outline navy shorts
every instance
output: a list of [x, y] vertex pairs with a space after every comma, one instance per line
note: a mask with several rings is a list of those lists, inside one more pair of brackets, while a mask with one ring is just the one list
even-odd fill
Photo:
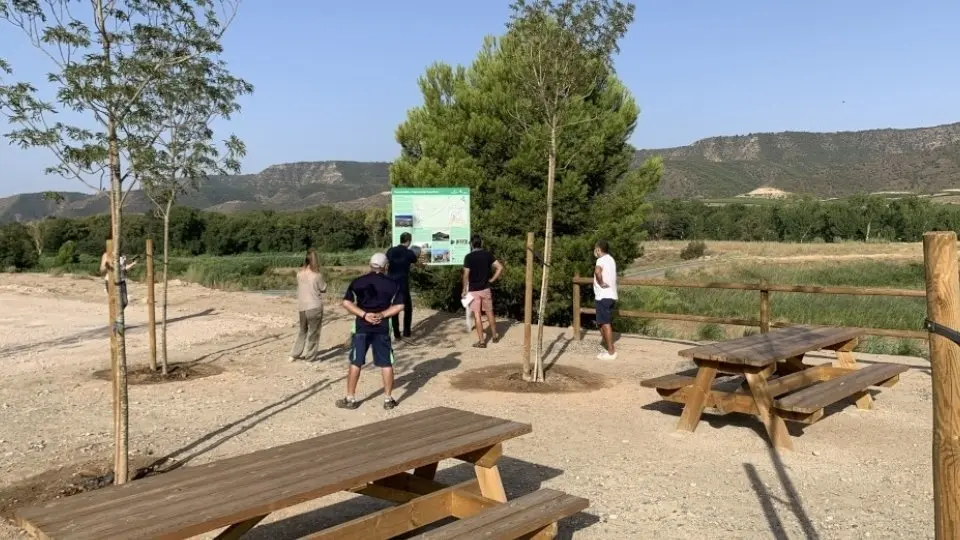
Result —
[[596, 313], [596, 318], [595, 318], [597, 325], [608, 325], [612, 324], [613, 314], [615, 303], [614, 299], [602, 299], [595, 302]]
[[388, 333], [355, 333], [352, 338], [352, 344], [350, 352], [350, 364], [361, 367], [365, 364], [368, 351], [372, 349], [374, 366], [385, 368], [392, 367], [394, 358], [391, 340]]

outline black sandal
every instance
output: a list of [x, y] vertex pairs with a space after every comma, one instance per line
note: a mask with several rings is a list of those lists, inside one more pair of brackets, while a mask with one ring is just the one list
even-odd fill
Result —
[[473, 345], [474, 348], [486, 348], [486, 344], [482, 342], [478, 342]]
[[499, 342], [501, 338], [499, 335], [495, 335], [492, 340], [493, 343], [495, 344], [499, 343]]

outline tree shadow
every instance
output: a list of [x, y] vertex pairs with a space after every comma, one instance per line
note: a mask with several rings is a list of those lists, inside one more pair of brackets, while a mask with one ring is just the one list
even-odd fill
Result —
[[[413, 324], [412, 338], [405, 338], [399, 343], [409, 348], [452, 346], [458, 346], [460, 341], [465, 338], [475, 339], [475, 328], [468, 332], [466, 326], [464, 313], [456, 314], [442, 312], [437, 312]], [[496, 325], [498, 334], [502, 339], [518, 323], [505, 319], [498, 319]], [[489, 337], [489, 327], [487, 331]]]
[[[455, 352], [441, 358], [437, 358], [415, 364], [412, 370], [407, 371], [401, 376], [394, 380], [394, 390], [402, 389], [403, 393], [396, 397], [398, 403], [402, 403], [416, 394], [433, 378], [443, 372], [456, 369], [461, 363], [459, 352]], [[382, 388], [364, 399], [363, 402], [369, 401], [384, 394]]]
[[[103, 338], [109, 335], [110, 326], [101, 326], [93, 329], [43, 342], [38, 342], [10, 347], [5, 347], [0, 354], [0, 358], [4, 358], [27, 352], [42, 352], [48, 349], [76, 344], [86, 340]], [[209, 308], [200, 312], [167, 319], [168, 325], [196, 318], [208, 316], [216, 313], [215, 309]], [[131, 325], [125, 327], [125, 332], [139, 331], [144, 329], [149, 325]], [[157, 321], [158, 327], [161, 321]]]
[[774, 503], [788, 508], [798, 521], [807, 540], [819, 540], [820, 536], [805, 509], [801, 497], [788, 473], [780, 455], [776, 450], [771, 447], [768, 449], [773, 465], [787, 498], [784, 500], [770, 493], [764, 485], [755, 466], [748, 463], [743, 464], [745, 472], [762, 508], [772, 534], [778, 540], [789, 540], [783, 522], [779, 516]]
[[[548, 346], [544, 353], [544, 357], [551, 359], [544, 365], [544, 372], [546, 373], [550, 371], [559, 360], [566, 352], [573, 341], [573, 337], [567, 337], [564, 333], [556, 337]], [[554, 355], [553, 350], [559, 346], [559, 349]], [[531, 352], [535, 354], [535, 350]]]
[[213, 363], [225, 357], [230, 353], [237, 353], [252, 350], [278, 341], [285, 336], [282, 334], [271, 334], [271, 335], [260, 338], [244, 343], [208, 353], [183, 363], [189, 365], [203, 363]]
[[139, 476], [157, 473], [169, 472], [185, 465], [194, 459], [220, 446], [230, 440], [246, 432], [267, 420], [298, 405], [334, 384], [345, 379], [342, 377], [336, 380], [323, 379], [306, 388], [285, 397], [245, 416], [235, 421], [225, 425], [170, 453], [158, 459], [144, 469]]
[[[313, 533], [372, 513], [393, 506], [389, 503], [375, 498], [358, 495], [344, 501], [256, 527], [244, 536], [245, 540], [283, 540], [299, 538]], [[511, 499], [531, 493], [541, 488], [542, 483], [562, 475], [561, 470], [505, 456], [498, 462], [507, 495]], [[574, 534], [599, 522], [600, 518], [585, 511], [560, 521], [560, 531], [557, 538], [570, 539]], [[436, 481], [451, 485], [476, 478], [473, 466], [464, 462], [437, 472]], [[451, 520], [447, 520], [395, 538], [408, 538], [418, 533], [438, 527]]]

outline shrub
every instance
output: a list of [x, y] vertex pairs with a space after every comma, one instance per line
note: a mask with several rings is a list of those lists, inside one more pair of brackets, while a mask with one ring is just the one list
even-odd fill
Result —
[[680, 254], [681, 260], [692, 260], [700, 258], [704, 256], [706, 251], [706, 246], [703, 241], [695, 240], [688, 243], [686, 247], [681, 250]]
[[17, 222], [0, 228], [0, 269], [19, 271], [34, 267], [38, 262], [38, 255], [32, 244], [29, 234], [25, 227]]
[[67, 266], [79, 262], [79, 255], [77, 249], [77, 244], [72, 240], [67, 240], [59, 249], [55, 261], [56, 266], [61, 267]]
[[719, 325], [713, 324], [708, 324], [698, 327], [698, 339], [702, 341], [720, 341], [725, 338], [725, 334], [723, 330]]

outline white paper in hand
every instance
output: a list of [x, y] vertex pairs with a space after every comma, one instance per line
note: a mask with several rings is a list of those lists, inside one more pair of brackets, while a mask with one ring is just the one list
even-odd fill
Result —
[[462, 298], [461, 302], [465, 309], [465, 322], [468, 333], [473, 330], [473, 319], [472, 314], [470, 308], [470, 304], [473, 302], [474, 298], [469, 292], [465, 297]]

